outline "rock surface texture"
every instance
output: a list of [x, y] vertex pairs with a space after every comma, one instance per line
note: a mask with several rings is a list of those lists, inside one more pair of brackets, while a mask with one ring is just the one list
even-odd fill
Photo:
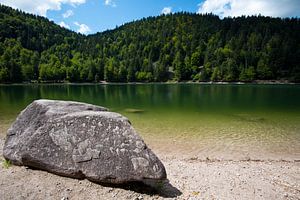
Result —
[[136, 132], [131, 125], [128, 119], [119, 114], [110, 112], [105, 108], [83, 103], [67, 101], [43, 100], [36, 100], [23, 110], [11, 127], [8, 132], [3, 151], [3, 156], [14, 164], [19, 165], [23, 165], [45, 170], [59, 175], [81, 179], [86, 178], [92, 181], [106, 183], [124, 183], [134, 181], [162, 180], [166, 179], [166, 172], [164, 166], [154, 153], [148, 148], [142, 139]]

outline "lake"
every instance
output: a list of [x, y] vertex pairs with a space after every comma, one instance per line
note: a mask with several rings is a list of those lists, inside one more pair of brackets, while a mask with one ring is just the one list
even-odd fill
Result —
[[239, 160], [249, 159], [266, 160], [300, 160], [300, 85], [266, 85], [244, 84], [239, 85], [233, 84], [109, 84], [105, 85], [95, 84], [53, 84], [51, 85], [0, 85], [0, 137], [4, 139], [7, 129], [15, 119], [19, 112], [35, 99], [54, 99], [79, 101], [104, 106], [115, 112], [119, 112], [129, 118], [135, 128], [141, 135], [149, 146], [160, 155], [175, 155], [183, 158], [202, 159]]

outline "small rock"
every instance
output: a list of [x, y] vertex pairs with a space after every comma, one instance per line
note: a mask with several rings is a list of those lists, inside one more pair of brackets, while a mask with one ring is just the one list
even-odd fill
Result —
[[143, 196], [141, 195], [140, 195], [134, 200], [143, 200]]
[[111, 193], [113, 190], [113, 188], [110, 188], [108, 191], [108, 193]]
[[117, 193], [115, 193], [113, 194], [112, 195], [113, 198], [117, 196]]
[[[194, 197], [188, 197], [188, 200], [198, 200], [198, 198]], [[214, 199], [214, 198], [213, 197], [213, 199]]]

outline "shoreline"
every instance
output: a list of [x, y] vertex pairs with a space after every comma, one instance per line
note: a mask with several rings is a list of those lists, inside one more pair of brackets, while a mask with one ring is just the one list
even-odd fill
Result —
[[287, 80], [255, 80], [250, 82], [235, 81], [237, 82], [215, 81], [217, 82], [209, 81], [183, 81], [179, 82], [177, 81], [157, 82], [108, 82], [104, 81], [96, 82], [47, 82], [32, 82], [12, 83], [0, 83], [0, 86], [21, 85], [133, 85], [162, 84], [190, 84], [211, 85], [300, 85], [300, 83], [296, 82], [291, 82]]
[[158, 190], [154, 190], [142, 184], [108, 185], [97, 184], [86, 180], [81, 180], [63, 177], [39, 170], [35, 170], [22, 166], [11, 166], [5, 169], [3, 162], [2, 151], [4, 140], [0, 138], [0, 158], [1, 162], [0, 171], [1, 175], [0, 182], [0, 196], [6, 199], [117, 199], [121, 200], [130, 199], [141, 199], [145, 200], [156, 199], [215, 199], [298, 199], [300, 195], [300, 187], [299, 178], [300, 162], [270, 161], [226, 161], [214, 160], [184, 159], [179, 155], [173, 156], [166, 155], [164, 152], [158, 152], [158, 156], [166, 168], [168, 178], [169, 182], [165, 182]]

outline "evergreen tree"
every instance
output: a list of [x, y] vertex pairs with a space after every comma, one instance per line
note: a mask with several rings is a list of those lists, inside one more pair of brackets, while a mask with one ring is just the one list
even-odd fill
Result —
[[55, 24], [46, 18], [18, 11], [0, 4], [0, 81], [5, 83], [37, 80], [46, 81], [97, 82], [101, 80], [112, 82], [128, 82], [139, 81], [143, 82], [176, 80], [181, 81], [193, 80], [198, 81], [251, 81], [257, 79], [265, 80], [272, 79], [287, 79], [298, 82], [300, 78], [300, 22], [299, 18], [283, 19], [259, 16], [228, 18], [221, 19], [213, 14], [178, 13], [145, 18], [126, 24], [113, 30], [86, 36], [70, 31]]

